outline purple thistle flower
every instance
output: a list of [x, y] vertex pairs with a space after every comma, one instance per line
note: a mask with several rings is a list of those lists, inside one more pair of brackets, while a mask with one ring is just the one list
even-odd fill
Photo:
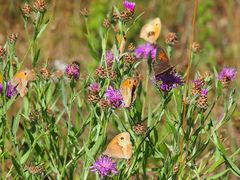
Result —
[[100, 90], [100, 85], [97, 83], [93, 83], [91, 84], [90, 84], [88, 88], [91, 92], [96, 93], [98, 93]]
[[0, 94], [1, 94], [3, 90], [3, 86], [0, 82]]
[[168, 91], [167, 92], [183, 84], [183, 80], [181, 76], [174, 72], [166, 72], [166, 73], [159, 75], [158, 74], [155, 78], [155, 82], [161, 81], [162, 82], [160, 86], [160, 89], [164, 91]]
[[152, 59], [155, 59], [157, 50], [157, 47], [154, 45], [149, 43], [145, 43], [145, 44], [140, 45], [136, 48], [135, 53], [135, 54], [138, 59], [143, 58], [147, 59], [149, 56], [150, 55]]
[[234, 80], [236, 78], [237, 70], [234, 68], [232, 68], [224, 67], [220, 73], [219, 74], [218, 79], [221, 81], [225, 81], [229, 82]]
[[80, 68], [78, 63], [74, 61], [75, 62], [71, 62], [73, 63], [67, 65], [65, 69], [65, 72], [68, 77], [72, 79], [78, 79], [80, 75]]
[[107, 89], [105, 94], [107, 98], [114, 107], [118, 108], [123, 106], [124, 105], [122, 96], [119, 90], [114, 89], [112, 86], [109, 86], [108, 89]]
[[136, 3], [134, 2], [130, 2], [127, 0], [125, 0], [123, 4], [126, 10], [131, 11], [131, 12], [135, 10]]
[[102, 177], [111, 175], [112, 174], [117, 174], [118, 172], [116, 166], [117, 164], [114, 162], [113, 161], [110, 157], [106, 156], [101, 156], [103, 157], [98, 158], [94, 164], [94, 165], [90, 167], [90, 168], [92, 172], [96, 172], [102, 176]]
[[203, 89], [201, 92], [201, 96], [207, 97], [208, 91], [208, 89]]
[[114, 58], [115, 58], [113, 52], [109, 50], [107, 51], [106, 52], [106, 56], [105, 54], [106, 58], [106, 62], [108, 67], [111, 68], [113, 64]]
[[16, 93], [17, 95], [17, 90], [15, 86], [14, 86], [9, 82], [8, 81], [6, 94], [7, 98], [11, 99], [9, 98], [12, 98]]
[[195, 79], [193, 82], [195, 88], [197, 89], [201, 89], [204, 85], [204, 81], [201, 80], [203, 79]]
[[106, 62], [112, 62], [114, 59], [114, 55], [112, 51], [108, 50], [107, 52], [106, 50]]

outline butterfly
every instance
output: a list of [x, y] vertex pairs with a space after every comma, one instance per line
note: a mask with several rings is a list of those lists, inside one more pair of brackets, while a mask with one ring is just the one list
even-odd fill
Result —
[[122, 54], [124, 52], [126, 44], [126, 36], [122, 36], [122, 38], [119, 34], [117, 37], [117, 41], [119, 45], [119, 52]]
[[152, 65], [154, 73], [155, 76], [164, 74], [164, 73], [172, 71], [175, 66], [173, 66], [169, 64], [169, 60], [168, 56], [164, 50], [161, 46], [158, 46], [156, 54], [156, 58], [153, 62]]
[[132, 144], [130, 140], [130, 134], [127, 132], [123, 132], [114, 137], [109, 144], [108, 144], [106, 149], [103, 154], [113, 158], [122, 159], [130, 159], [132, 155]]
[[132, 78], [128, 78], [124, 80], [123, 80], [120, 86], [120, 91], [122, 95], [124, 103], [124, 106], [127, 108], [131, 106], [134, 102], [137, 96], [137, 88], [139, 84], [140, 80], [140, 78], [138, 77], [130, 77]]
[[12, 80], [11, 79], [11, 83], [14, 87], [15, 86], [21, 97], [25, 96], [28, 91], [27, 84], [28, 86], [29, 81], [33, 80], [35, 75], [34, 76], [34, 72], [29, 70], [24, 70], [22, 71], [21, 71], [15, 74]]
[[141, 38], [152, 44], [156, 43], [157, 40], [161, 32], [161, 22], [160, 18], [156, 18], [152, 20], [147, 24], [145, 24], [142, 28], [140, 32], [140, 38]]

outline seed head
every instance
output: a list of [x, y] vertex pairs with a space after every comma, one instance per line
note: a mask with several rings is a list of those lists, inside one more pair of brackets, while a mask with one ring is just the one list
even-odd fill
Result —
[[170, 32], [171, 33], [167, 33], [169, 34], [167, 35], [165, 40], [166, 44], [171, 45], [175, 45], [178, 41], [178, 39], [176, 33]]
[[16, 42], [17, 38], [18, 38], [18, 34], [14, 33], [10, 35], [9, 38], [10, 42], [12, 43]]
[[23, 13], [26, 17], [29, 17], [31, 15], [32, 11], [31, 7], [29, 6], [31, 5], [25, 4], [22, 9]]
[[0, 58], [4, 58], [2, 57], [6, 56], [6, 51], [1, 45], [0, 48]]
[[32, 166], [26, 166], [26, 169], [30, 172], [28, 173], [34, 174], [38, 174], [43, 172], [43, 166], [39, 165], [40, 166], [34, 166], [30, 165]]
[[80, 11], [80, 12], [83, 16], [88, 17], [89, 13], [89, 11], [86, 7], [81, 10]]
[[46, 11], [46, 4], [44, 0], [36, 0], [34, 4], [34, 7], [37, 11], [42, 12]]
[[122, 12], [121, 11], [120, 18], [123, 22], [127, 22], [133, 20], [134, 16], [134, 11], [130, 11], [126, 10]]
[[193, 95], [201, 95], [202, 88], [204, 87], [205, 83], [205, 78], [204, 77], [200, 77], [200, 78], [193, 81], [193, 85], [192, 92]]
[[134, 43], [131, 42], [128, 46], [128, 51], [133, 52], [135, 49]]
[[33, 121], [37, 119], [39, 119], [40, 115], [39, 112], [34, 109], [32, 109], [29, 115], [29, 119], [32, 121]]
[[100, 98], [98, 94], [94, 93], [90, 93], [87, 95], [87, 99], [89, 102], [96, 103], [98, 102]]
[[99, 105], [101, 109], [105, 109], [109, 107], [110, 106], [110, 102], [109, 101], [105, 99], [101, 99], [99, 102]]
[[108, 18], [105, 18], [103, 22], [103, 27], [107, 29], [110, 28], [111, 24]]
[[201, 109], [206, 110], [208, 106], [208, 102], [206, 101], [208, 101], [207, 97], [208, 91], [207, 89], [203, 89], [201, 93], [201, 95], [198, 100], [197, 103], [197, 107]]
[[146, 130], [146, 129], [144, 125], [137, 123], [139, 124], [137, 124], [133, 127], [133, 131], [134, 131], [136, 135], [140, 135], [145, 134]]
[[51, 75], [50, 71], [46, 68], [41, 68], [40, 72], [43, 78], [43, 79], [47, 80], [50, 79]]
[[136, 60], [136, 58], [134, 54], [126, 53], [128, 54], [124, 55], [124, 58], [123, 58], [126, 65], [130, 65], [134, 64], [134, 63]]
[[201, 52], [201, 48], [199, 44], [200, 43], [194, 42], [193, 41], [192, 47], [192, 51], [197, 54]]
[[104, 67], [98, 67], [95, 71], [95, 73], [98, 77], [103, 79], [106, 78], [107, 73]]
[[117, 72], [113, 70], [111, 70], [107, 73], [109, 73], [109, 77], [111, 80], [115, 80], [117, 77]]

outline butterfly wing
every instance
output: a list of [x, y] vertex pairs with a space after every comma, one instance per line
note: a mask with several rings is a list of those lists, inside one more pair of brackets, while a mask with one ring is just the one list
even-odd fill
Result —
[[19, 92], [21, 97], [25, 96], [27, 94], [28, 88], [27, 89], [28, 82], [32, 77], [33, 76], [33, 72], [32, 72], [28, 70], [23, 70], [25, 71], [21, 71], [16, 74], [13, 78], [11, 82], [12, 85], [16, 87], [17, 91]]
[[155, 43], [159, 36], [161, 31], [161, 23], [160, 18], [156, 18], [154, 19], [147, 24], [143, 26], [140, 32], [140, 38], [141, 38], [147, 41], [148, 42], [153, 43], [151, 44]]
[[135, 77], [131, 78], [129, 78], [125, 80], [121, 83], [120, 90], [121, 93], [123, 98], [124, 103], [126, 108], [130, 107], [134, 102], [137, 96], [137, 88], [139, 84], [139, 78]]
[[139, 85], [140, 81], [141, 80], [137, 77], [133, 78], [133, 83], [132, 98], [132, 103], [131, 101], [132, 105], [136, 99], [137, 95], [137, 89]]
[[169, 64], [169, 59], [166, 52], [164, 50], [160, 45], [157, 49], [156, 59], [154, 61], [152, 65], [153, 67], [153, 69], [155, 76], [158, 75], [160, 75], [166, 72], [171, 71], [174, 67]]
[[16, 88], [19, 93], [21, 97], [23, 97], [27, 94], [28, 90], [27, 85], [27, 81], [23, 82], [20, 82], [17, 86], [17, 88]]
[[108, 156], [111, 157], [121, 159], [129, 159], [131, 157], [132, 153], [132, 145], [130, 140], [130, 136], [128, 132], [123, 132], [114, 137], [108, 145], [106, 149], [103, 154]]
[[132, 94], [133, 84], [132, 84], [130, 79], [126, 79], [121, 83], [120, 90], [120, 91], [122, 95], [125, 106], [126, 107], [130, 107], [132, 102]]

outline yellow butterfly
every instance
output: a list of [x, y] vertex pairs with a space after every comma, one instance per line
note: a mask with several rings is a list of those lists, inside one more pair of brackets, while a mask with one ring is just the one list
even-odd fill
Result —
[[108, 145], [106, 149], [103, 154], [113, 158], [122, 159], [130, 159], [132, 155], [132, 144], [130, 140], [130, 134], [127, 132], [123, 132], [114, 137]]
[[144, 25], [141, 30], [140, 33], [140, 38], [141, 38], [153, 44], [154, 42], [155, 44], [161, 32], [161, 22], [160, 18], [154, 18], [154, 19], [149, 22], [149, 23]]
[[120, 86], [120, 91], [122, 95], [124, 103], [124, 106], [127, 108], [131, 106], [134, 102], [136, 98], [137, 94], [137, 88], [139, 84], [140, 80], [140, 78], [138, 77], [130, 77], [132, 78], [128, 78], [124, 80], [123, 80]]
[[12, 80], [11, 79], [11, 83], [14, 87], [15, 86], [21, 97], [25, 96], [28, 91], [27, 84], [28, 86], [29, 81], [33, 80], [35, 76], [33, 71], [29, 70], [25, 70], [21, 71], [15, 74]]

